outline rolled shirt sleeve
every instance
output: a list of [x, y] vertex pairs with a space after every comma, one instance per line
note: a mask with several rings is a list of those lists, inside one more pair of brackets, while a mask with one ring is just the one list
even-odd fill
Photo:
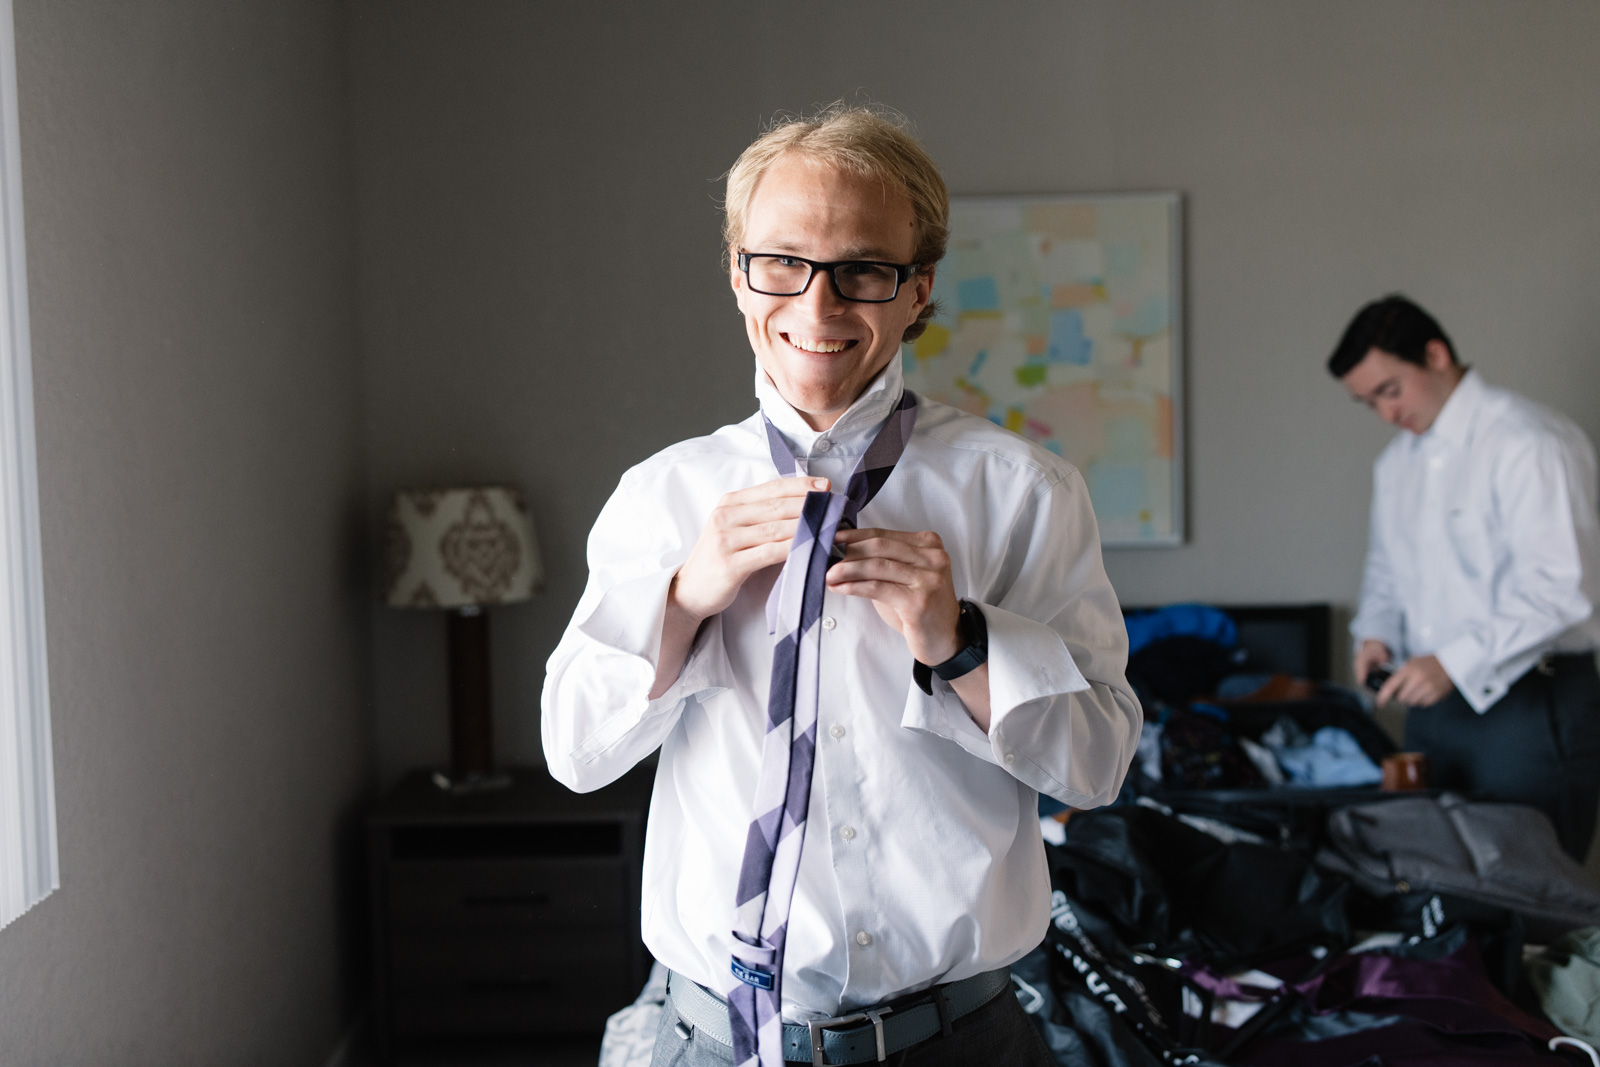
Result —
[[1464, 698], [1480, 713], [1496, 703], [1520, 676], [1528, 671], [1557, 636], [1590, 617], [1593, 607], [1583, 588], [1584, 570], [1577, 530], [1592, 523], [1592, 495], [1574, 489], [1586, 475], [1582, 465], [1553, 438], [1531, 440], [1496, 457], [1495, 486], [1500, 512], [1498, 518], [1506, 543], [1495, 579], [1499, 586], [1488, 610], [1467, 622], [1465, 630], [1434, 653]]
[[936, 679], [931, 696], [911, 685], [902, 724], [948, 738], [976, 757], [1002, 767], [1026, 785], [1075, 807], [1088, 808], [1114, 800], [1134, 755], [1142, 721], [1140, 705], [1125, 679], [1128, 639], [1118, 603], [1104, 570], [1097, 529], [1086, 488], [1075, 470], [1051, 484], [1036, 508], [1013, 526], [1010, 536], [1021, 565], [1004, 568], [1005, 584], [974, 597], [987, 619], [991, 718], [987, 736], [974, 722], [951, 686]]
[[626, 476], [598, 518], [589, 541], [590, 579], [570, 624], [547, 664], [541, 728], [545, 756], [552, 776], [577, 792], [594, 790], [616, 779], [662, 744], [689, 700], [706, 699], [725, 688], [728, 669], [720, 637], [721, 617], [713, 617], [704, 624], [675, 683], [654, 701], [648, 697], [656, 675], [667, 598], [671, 583], [690, 546], [668, 514], [637, 515], [638, 494]]

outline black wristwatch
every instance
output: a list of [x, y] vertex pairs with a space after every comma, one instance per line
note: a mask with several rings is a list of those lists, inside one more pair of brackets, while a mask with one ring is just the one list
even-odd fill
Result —
[[957, 679], [973, 671], [988, 660], [986, 619], [979, 607], [969, 600], [961, 600], [957, 635], [965, 640], [965, 646], [953, 656], [939, 664], [930, 666], [914, 660], [913, 679], [925, 694], [932, 695], [931, 677], [935, 675], [946, 681]]

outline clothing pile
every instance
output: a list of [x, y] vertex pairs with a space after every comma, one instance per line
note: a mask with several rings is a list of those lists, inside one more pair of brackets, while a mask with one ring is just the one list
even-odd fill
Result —
[[1342, 687], [1253, 671], [1249, 650], [1239, 644], [1237, 626], [1226, 612], [1205, 605], [1185, 604], [1137, 614], [1127, 620], [1130, 639], [1129, 678], [1146, 709], [1137, 759], [1127, 787], [1135, 794], [1160, 796], [1163, 790], [1250, 789], [1267, 787], [1342, 788], [1376, 785], [1382, 778], [1380, 763], [1396, 746], [1372, 720], [1358, 695]]
[[[1561, 850], [1547, 819], [1534, 808], [1469, 801], [1459, 796], [1369, 795], [1357, 803], [1322, 802], [1318, 829], [1306, 833], [1308, 803], [1294, 807], [1281, 833], [1259, 833], [1270, 809], [1181, 814], [1149, 800], [1072, 814], [1049, 853], [1053, 891], [1052, 923], [1043, 947], [1012, 968], [1020, 998], [1063, 1067], [1154, 1067], [1158, 1064], [1302, 1064], [1319, 1067], [1591, 1063], [1600, 1066], [1600, 892]], [[1528, 948], [1529, 937], [1549, 946], [1541, 952]]]

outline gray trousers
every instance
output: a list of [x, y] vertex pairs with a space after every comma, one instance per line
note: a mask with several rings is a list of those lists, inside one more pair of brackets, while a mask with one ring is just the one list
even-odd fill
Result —
[[[950, 1037], [935, 1036], [919, 1044], [889, 1055], [886, 1062], [892, 1067], [970, 1067], [975, 1064], [990, 1064], [1000, 1067], [1054, 1067], [1054, 1061], [1045, 1042], [1010, 990], [1003, 991], [982, 1007], [952, 1022]], [[692, 1029], [687, 1041], [676, 1030], [679, 1020], [669, 998], [663, 1012], [650, 1067], [732, 1067], [732, 1048]]]
[[1429, 785], [1481, 799], [1526, 804], [1543, 810], [1551, 819], [1564, 850], [1582, 863], [1593, 837], [1600, 800], [1600, 680], [1593, 655], [1562, 655], [1522, 676], [1487, 712], [1478, 715], [1457, 691], [1434, 705], [1409, 710], [1404, 727], [1406, 749], [1426, 753], [1429, 760]]

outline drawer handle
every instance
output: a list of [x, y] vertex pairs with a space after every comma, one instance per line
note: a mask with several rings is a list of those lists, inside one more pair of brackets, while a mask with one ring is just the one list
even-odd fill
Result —
[[489, 992], [505, 990], [527, 991], [548, 989], [554, 984], [550, 979], [522, 976], [517, 978], [497, 980], [473, 980], [466, 983], [468, 989], [477, 992]]
[[549, 893], [537, 892], [521, 894], [481, 895], [466, 896], [463, 902], [467, 907], [484, 908], [542, 907], [550, 904]]

